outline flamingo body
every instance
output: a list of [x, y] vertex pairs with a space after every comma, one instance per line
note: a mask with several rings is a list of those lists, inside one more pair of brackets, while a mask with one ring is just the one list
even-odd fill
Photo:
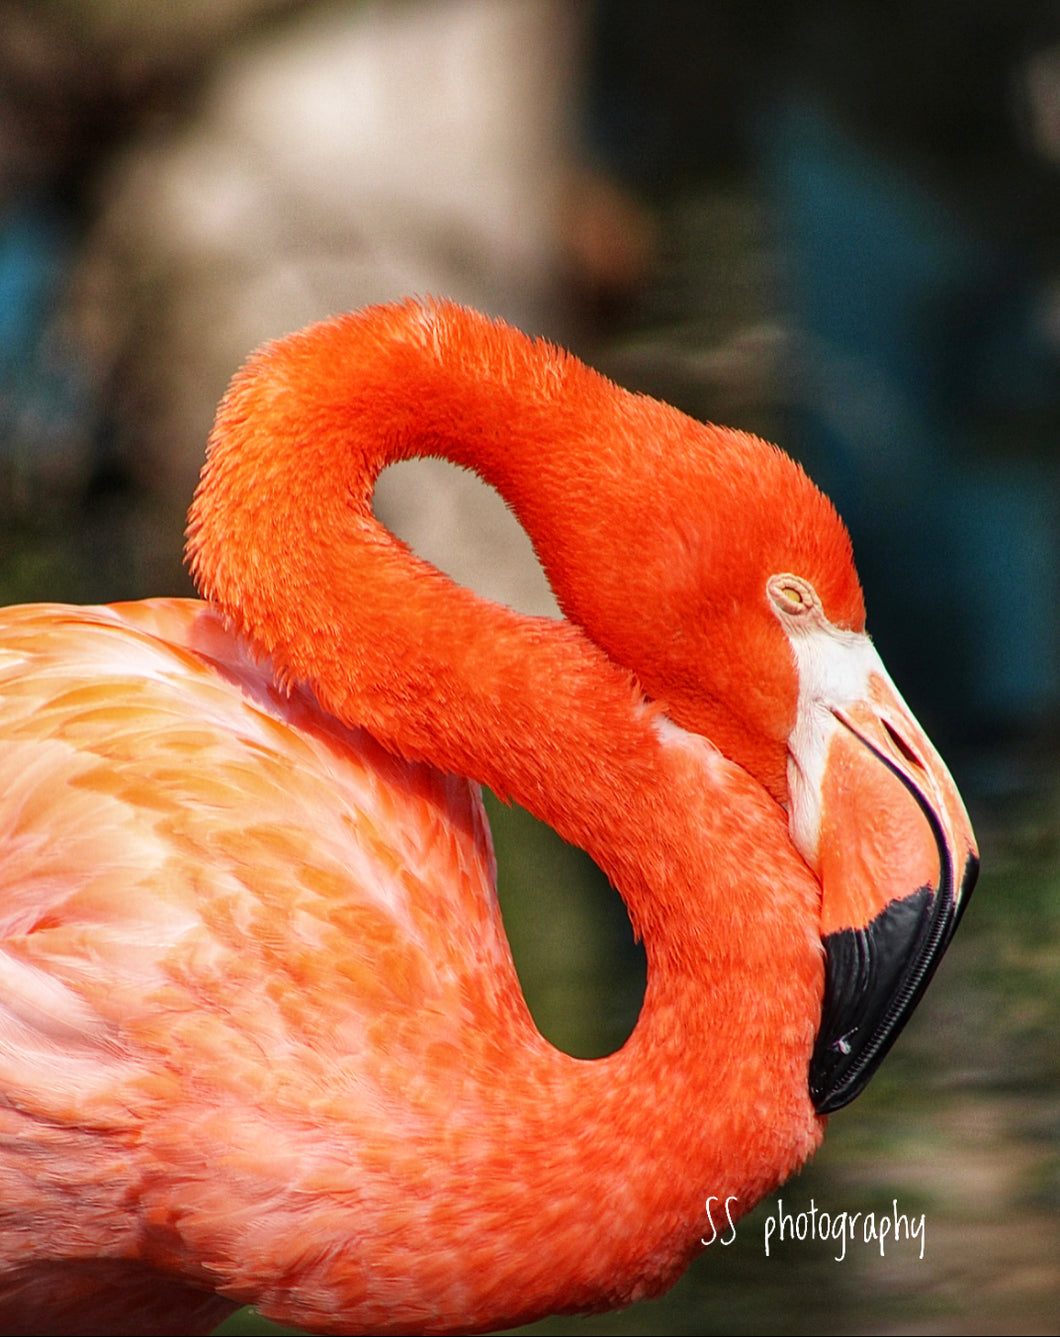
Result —
[[[319, 1332], [479, 1331], [558, 1312], [617, 1307], [666, 1288], [700, 1248], [711, 1194], [742, 1212], [806, 1161], [824, 1132], [810, 1087], [832, 934], [867, 930], [908, 892], [949, 907], [967, 893], [974, 848], [952, 784], [888, 684], [860, 628], [860, 597], [838, 519], [790, 461], [750, 438], [713, 436], [652, 401], [629, 400], [588, 371], [458, 308], [405, 305], [336, 323], [281, 346], [239, 380], [222, 410], [190, 528], [192, 564], [211, 602], [165, 600], [95, 609], [27, 607], [0, 616], [0, 1314], [5, 1331], [207, 1331], [238, 1303]], [[522, 997], [496, 903], [492, 852], [477, 781], [516, 797], [594, 855], [622, 891], [649, 958], [643, 1015], [620, 1052], [588, 1063], [557, 1052], [536, 1030]], [[413, 558], [370, 517], [371, 478], [416, 431], [420, 445], [475, 464], [519, 509], [571, 620], [553, 623], [486, 606]], [[657, 553], [648, 564], [667, 606], [622, 613], [597, 507], [633, 468], [649, 426], [666, 446], [685, 433], [689, 459], [667, 462], [715, 491], [732, 463], [772, 469], [807, 507], [756, 568], [715, 533], [707, 545], [729, 588], [705, 583], [686, 512], [663, 480], [644, 494], [679, 537], [671, 570]], [[840, 838], [845, 803], [879, 773], [889, 836], [851, 861]], [[591, 471], [590, 438], [603, 450], [602, 481], [563, 494], [562, 470]], [[697, 690], [688, 668], [707, 648], [717, 633], [716, 675]], [[952, 926], [915, 951], [920, 989]], [[594, 543], [604, 554], [603, 594], [593, 597], [584, 570]], [[567, 461], [549, 443], [560, 421], [575, 426]], [[884, 875], [885, 845], [898, 848], [908, 877]], [[651, 618], [691, 630], [643, 642]], [[893, 1039], [889, 1017], [867, 1062]]]

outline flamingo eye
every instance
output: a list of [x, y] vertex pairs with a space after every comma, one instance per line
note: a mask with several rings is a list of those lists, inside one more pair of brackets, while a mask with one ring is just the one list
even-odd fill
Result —
[[773, 576], [767, 583], [767, 592], [774, 608], [778, 614], [790, 616], [800, 616], [819, 606], [819, 601], [813, 588], [808, 581], [798, 576], [786, 573]]

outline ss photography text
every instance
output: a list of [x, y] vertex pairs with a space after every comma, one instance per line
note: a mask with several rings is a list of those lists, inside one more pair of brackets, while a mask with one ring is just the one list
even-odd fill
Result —
[[[879, 1248], [880, 1257], [884, 1257], [888, 1246], [908, 1241], [919, 1246], [919, 1259], [923, 1260], [926, 1236], [925, 1213], [917, 1217], [899, 1211], [897, 1199], [893, 1199], [891, 1212], [829, 1212], [818, 1209], [812, 1197], [808, 1210], [797, 1212], [784, 1211], [782, 1199], [778, 1198], [773, 1212], [766, 1216], [764, 1224], [764, 1245], [766, 1257], [770, 1256], [771, 1247], [788, 1242], [829, 1241], [838, 1245], [838, 1251], [833, 1256], [838, 1263], [845, 1259], [848, 1245], [861, 1244]], [[705, 1203], [709, 1232], [701, 1241], [706, 1248], [718, 1241], [726, 1247], [734, 1241], [737, 1232], [732, 1217], [732, 1205], [739, 1200], [732, 1195], [723, 1200], [712, 1194]]]

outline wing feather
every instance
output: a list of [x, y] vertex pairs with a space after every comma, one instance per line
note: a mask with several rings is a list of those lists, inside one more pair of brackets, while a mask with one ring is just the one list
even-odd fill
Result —
[[[306, 693], [282, 693], [208, 607], [186, 600], [91, 610], [11, 609], [0, 618], [0, 1220], [0, 1259], [18, 1259], [17, 1221], [54, 1217], [57, 1229], [74, 1230], [60, 1184], [49, 1188], [35, 1171], [39, 1150], [62, 1139], [65, 1179], [81, 1178], [80, 1211], [112, 1221], [118, 1156], [130, 1230], [143, 1229], [129, 1202], [152, 1200], [152, 1185], [183, 1183], [184, 1202], [223, 1200], [223, 1173], [203, 1149], [222, 1128], [243, 1127], [248, 1143], [226, 1162], [239, 1177], [265, 1139], [272, 1166], [256, 1193], [274, 1192], [288, 1157], [310, 1175], [317, 1160], [332, 1164], [318, 1130], [339, 1111], [363, 1143], [363, 1165], [347, 1154], [350, 1179], [371, 1172], [373, 1136], [394, 1136], [394, 1118], [417, 1118], [407, 1074], [436, 1069], [439, 1046], [460, 1052], [451, 1080], [462, 1082], [489, 1034], [537, 1036], [522, 999], [496, 903], [492, 849], [476, 786], [402, 760], [322, 714]], [[482, 1026], [483, 1007], [504, 1013], [499, 1024]], [[106, 1129], [107, 1152], [91, 1132]]]

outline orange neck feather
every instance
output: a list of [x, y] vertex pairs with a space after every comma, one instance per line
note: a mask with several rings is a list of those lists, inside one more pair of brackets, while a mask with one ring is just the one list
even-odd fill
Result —
[[[682, 725], [682, 687], [665, 653], [656, 662], [647, 628], [660, 600], [684, 618], [683, 593], [664, 570], [667, 561], [717, 567], [733, 583], [745, 579], [721, 561], [721, 541], [692, 532], [706, 490], [730, 531], [738, 518], [725, 512], [735, 463], [746, 480], [748, 451], [779, 485], [802, 475], [778, 453], [751, 439], [693, 425], [672, 410], [620, 391], [573, 360], [455, 308], [409, 305], [327, 323], [263, 351], [241, 373], [221, 408], [189, 527], [189, 557], [198, 584], [287, 682], [306, 682], [325, 709], [406, 757], [472, 778], [521, 803], [594, 856], [620, 889], [649, 955], [649, 982], [642, 1018], [625, 1050], [595, 1065], [562, 1058], [565, 1089], [528, 1096], [552, 1131], [538, 1143], [531, 1128], [513, 1152], [528, 1161], [592, 1127], [602, 1175], [616, 1156], [659, 1241], [654, 1291], [684, 1265], [706, 1227], [705, 1196], [735, 1194], [748, 1205], [802, 1163], [821, 1137], [805, 1084], [822, 988], [818, 886], [789, 843], [783, 811], [749, 773], [660, 720], [662, 708]], [[370, 512], [374, 480], [388, 463], [416, 454], [438, 454], [477, 470], [510, 501], [534, 542], [570, 622], [527, 618], [484, 602], [420, 561], [381, 527]], [[586, 1203], [587, 1269], [604, 1266], [598, 1217], [608, 1202]], [[684, 558], [652, 549], [658, 525], [688, 540]], [[826, 587], [821, 594], [855, 623], [861, 595]], [[674, 494], [674, 474], [704, 474], [689, 495]], [[761, 744], [762, 772], [778, 766], [774, 751]], [[754, 654], [775, 654], [764, 638]]]

